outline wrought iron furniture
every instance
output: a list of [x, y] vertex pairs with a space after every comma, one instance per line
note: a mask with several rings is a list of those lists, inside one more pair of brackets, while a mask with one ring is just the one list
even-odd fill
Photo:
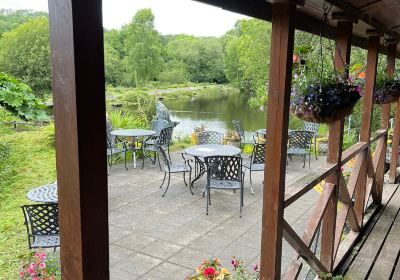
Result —
[[107, 148], [107, 155], [108, 169], [108, 173], [110, 172], [113, 164], [113, 158], [116, 154], [118, 156], [116, 157], [115, 162], [122, 156], [124, 157], [124, 161], [125, 169], [128, 170], [126, 163], [127, 159], [127, 152], [128, 150], [127, 143], [123, 141], [120, 141], [116, 136], [112, 134], [113, 128], [112, 124], [110, 120], [106, 120], [106, 128], [107, 134], [106, 132]]
[[27, 193], [27, 198], [32, 201], [46, 203], [53, 203], [58, 202], [57, 185], [56, 181], [55, 183], [50, 184], [38, 187], [31, 190]]
[[[142, 142], [137, 142], [137, 138], [151, 137], [150, 136], [156, 135], [156, 132], [152, 130], [140, 129], [119, 129], [117, 130], [111, 131], [111, 135], [117, 136], [117, 138], [120, 137], [132, 137], [132, 144], [131, 142], [128, 148], [132, 151], [132, 155], [134, 163], [134, 168], [136, 168], [136, 152], [140, 150], [143, 154], [143, 146]], [[143, 161], [144, 163], [144, 158]]]
[[316, 159], [318, 159], [317, 142], [318, 132], [320, 124], [318, 123], [308, 122], [304, 122], [303, 125], [302, 130], [305, 131], [309, 131], [313, 132], [313, 137], [314, 147], [315, 155]]
[[151, 129], [155, 131], [156, 133], [156, 135], [150, 136], [147, 140], [146, 138], [145, 143], [148, 147], [150, 145], [154, 145], [162, 129], [167, 127], [171, 126], [171, 123], [164, 119], [153, 119], [151, 123]]
[[182, 152], [182, 157], [184, 161], [183, 163], [177, 163], [173, 164], [170, 159], [165, 152], [163, 147], [161, 146], [157, 146], [159, 156], [160, 154], [164, 165], [163, 168], [164, 173], [164, 177], [160, 187], [161, 189], [164, 184], [167, 174], [168, 172], [168, 179], [166, 188], [162, 196], [164, 197], [169, 187], [171, 174], [176, 173], [183, 173], [183, 177], [185, 185], [187, 186], [186, 177], [185, 179], [186, 173], [189, 173], [189, 189], [193, 196], [193, 194], [194, 194], [191, 188], [191, 180], [192, 168], [189, 162], [192, 161], [191, 159], [187, 160], [185, 158], [183, 153]]
[[191, 183], [193, 187], [194, 182], [200, 179], [204, 175], [206, 171], [206, 167], [204, 159], [205, 157], [214, 156], [235, 156], [240, 155], [242, 149], [232, 146], [228, 145], [216, 144], [206, 144], [202, 145], [197, 145], [184, 149], [185, 154], [192, 155], [195, 159], [195, 178]]
[[197, 143], [198, 145], [205, 144], [222, 144], [223, 138], [224, 138], [224, 134], [220, 132], [214, 131], [202, 131], [197, 134]]
[[242, 158], [237, 156], [213, 156], [209, 157], [205, 157], [205, 163], [207, 167], [207, 176], [206, 191], [207, 195], [206, 208], [206, 213], [208, 216], [208, 209], [211, 204], [211, 189], [240, 190], [240, 218], [242, 215], [243, 200], [244, 190], [244, 173], [242, 170]]
[[288, 145], [287, 154], [289, 158], [293, 155], [301, 155], [303, 158], [303, 167], [304, 169], [305, 165], [307, 154], [309, 157], [309, 169], [310, 167], [311, 143], [311, 141], [314, 136], [313, 137], [313, 132], [309, 131], [304, 131], [298, 130], [300, 131], [293, 131], [289, 132], [288, 137]]
[[242, 126], [240, 121], [236, 120], [232, 120], [233, 125], [236, 131], [240, 138], [240, 145], [248, 145], [246, 144], [254, 145], [255, 143], [254, 135], [253, 134], [253, 139], [249, 140], [245, 138], [245, 132]]
[[29, 249], [36, 248], [53, 248], [55, 249], [60, 246], [59, 233], [58, 203], [47, 203], [45, 204], [39, 204], [25, 205], [21, 206], [24, 215], [26, 230], [27, 228], [28, 242]]
[[[151, 160], [154, 165], [156, 161], [156, 157], [157, 157], [159, 164], [161, 170], [161, 165], [159, 159], [159, 154], [158, 156], [159, 149], [157, 148], [161, 147], [165, 150], [167, 151], [168, 156], [170, 163], [171, 161], [169, 149], [169, 148], [172, 138], [173, 131], [175, 127], [171, 125], [171, 126], [161, 129], [160, 133], [157, 139], [152, 144], [148, 145], [144, 141], [143, 150], [144, 154], [143, 159], [143, 163], [142, 168], [143, 170], [145, 156], [147, 156]], [[152, 152], [153, 154], [153, 158], [146, 154], [148, 152]]]
[[[250, 175], [250, 183], [252, 187], [252, 171], [264, 171], [265, 157], [265, 143], [257, 143], [256, 145], [255, 143], [253, 150], [250, 160], [250, 162], [243, 165], [243, 167], [249, 170]], [[254, 192], [251, 186], [252, 195]]]

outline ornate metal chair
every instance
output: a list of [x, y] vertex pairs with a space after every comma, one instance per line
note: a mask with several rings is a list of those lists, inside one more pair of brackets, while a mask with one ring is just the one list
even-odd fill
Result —
[[314, 147], [315, 155], [316, 159], [318, 159], [317, 142], [318, 132], [320, 124], [316, 123], [308, 122], [304, 122], [303, 125], [302, 130], [305, 131], [309, 131], [313, 132]]
[[303, 167], [304, 169], [305, 165], [307, 154], [309, 157], [309, 169], [310, 167], [311, 143], [311, 141], [314, 136], [313, 132], [309, 131], [290, 131], [288, 137], [288, 145], [287, 154], [290, 158], [293, 155], [301, 155], [303, 158]]
[[240, 145], [248, 145], [246, 144], [254, 145], [256, 141], [255, 142], [254, 135], [252, 140], [246, 140], [245, 135], [245, 133], [240, 121], [236, 120], [232, 120], [233, 125], [236, 131], [240, 138]]
[[224, 134], [220, 132], [212, 131], [202, 131], [197, 134], [197, 144], [222, 144], [223, 138], [224, 138]]
[[[264, 171], [265, 157], [265, 143], [258, 143], [254, 145], [253, 151], [250, 159], [250, 163], [247, 163], [242, 166], [250, 171], [250, 182], [251, 186], [252, 186], [252, 172], [255, 171]], [[251, 187], [251, 190], [252, 194], [254, 194], [253, 188]]]
[[24, 216], [28, 237], [28, 243], [29, 249], [36, 248], [53, 248], [55, 249], [60, 246], [59, 233], [58, 205], [58, 203], [48, 203], [46, 204], [39, 204], [25, 205], [21, 206]]
[[193, 161], [191, 159], [187, 160], [185, 158], [183, 153], [182, 152], [182, 157], [184, 161], [183, 163], [178, 163], [172, 164], [169, 158], [166, 154], [162, 146], [158, 146], [157, 148], [158, 150], [158, 154], [161, 155], [163, 164], [164, 164], [163, 168], [164, 172], [164, 177], [160, 187], [161, 189], [164, 184], [167, 174], [168, 172], [168, 179], [166, 188], [162, 196], [163, 198], [168, 190], [170, 183], [170, 178], [172, 173], [183, 173], [183, 177], [185, 185], [188, 186], [185, 176], [186, 176], [186, 173], [189, 173], [189, 189], [192, 195], [194, 194], [191, 187], [191, 178], [192, 168], [189, 163], [189, 162]]
[[161, 131], [163, 129], [172, 125], [165, 119], [153, 119], [151, 123], [151, 129], [155, 131], [157, 134], [153, 136], [144, 141], [146, 142], [145, 144], [149, 146], [150, 145], [154, 145], [156, 141], [157, 137], [158, 138]]
[[242, 170], [242, 158], [237, 156], [213, 156], [209, 157], [206, 157], [205, 160], [207, 167], [207, 181], [205, 190], [207, 194], [206, 211], [207, 216], [208, 214], [208, 209], [211, 204], [211, 189], [240, 190], [240, 218], [242, 215], [243, 200], [244, 190], [244, 173]]
[[128, 146], [126, 142], [121, 141], [115, 136], [110, 133], [113, 129], [112, 124], [110, 120], [107, 120], [106, 124], [107, 152], [107, 159], [109, 168], [108, 172], [110, 172], [113, 164], [113, 158], [116, 154], [118, 156], [117, 157], [114, 162], [114, 163], [123, 156], [124, 157], [124, 161], [125, 169], [128, 170], [126, 163], [127, 161], [127, 156]]
[[[169, 149], [170, 143], [171, 143], [174, 126], [170, 126], [162, 129], [161, 130], [158, 138], [151, 145], [147, 145], [145, 141], [143, 144], [143, 159], [142, 170], [144, 166], [144, 160], [146, 156], [149, 157], [153, 164], [155, 164], [156, 160], [156, 156], [161, 170], [161, 166], [158, 153], [159, 151], [158, 147], [162, 147], [165, 150], [167, 151], [169, 161], [171, 162], [170, 154]], [[154, 158], [151, 157], [146, 154], [148, 152], [152, 152], [154, 156], [152, 157]]]

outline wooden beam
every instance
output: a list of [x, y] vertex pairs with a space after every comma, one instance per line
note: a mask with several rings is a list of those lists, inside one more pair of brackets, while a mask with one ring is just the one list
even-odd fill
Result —
[[[323, 219], [321, 234], [321, 262], [330, 272], [333, 268], [334, 260], [336, 223], [337, 213], [338, 191], [338, 187], [340, 183], [340, 172], [342, 152], [344, 119], [335, 122], [329, 126], [328, 151], [327, 159], [328, 163], [338, 163], [339, 170], [333, 175], [327, 178], [327, 183], [330, 183], [335, 188], [333, 192]], [[348, 68], [347, 66], [350, 62], [351, 43], [353, 23], [349, 21], [340, 21], [337, 23], [338, 27], [336, 38], [335, 69], [345, 77], [348, 77]]]
[[49, 15], [54, 107], [57, 176], [59, 207], [61, 246], [60, 250], [62, 273], [62, 278], [79, 280], [86, 279], [93, 279], [104, 280], [109, 279], [109, 264], [107, 176], [106, 154], [105, 91], [103, 45], [102, 0], [96, 0], [83, 1], [77, 0], [55, 0], [49, 2]]
[[263, 208], [262, 221], [261, 248], [261, 279], [280, 279], [282, 246], [285, 184], [287, 152], [288, 125], [292, 70], [292, 62], [294, 38], [294, 17], [296, 9], [296, 5], [288, 1], [284, 1], [272, 5], [272, 30], [271, 43], [270, 72], [268, 94], [267, 132], [266, 159], [264, 174]]
[[[371, 132], [371, 124], [373, 105], [373, 97], [375, 86], [376, 75], [379, 50], [380, 37], [376, 36], [371, 36], [369, 39], [367, 58], [366, 78], [363, 102], [362, 121], [360, 133], [360, 141], [368, 142], [369, 144]], [[365, 152], [365, 158], [360, 173], [360, 179], [356, 187], [355, 194], [355, 211], [357, 215], [358, 221], [362, 227], [365, 205], [365, 201], [367, 177], [367, 156], [370, 152], [368, 148]]]

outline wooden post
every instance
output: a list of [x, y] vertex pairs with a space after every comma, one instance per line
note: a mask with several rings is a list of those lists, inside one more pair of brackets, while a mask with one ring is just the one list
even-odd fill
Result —
[[52, 76], [56, 138], [56, 158], [60, 217], [61, 255], [62, 278], [75, 280], [90, 279], [104, 280], [109, 278], [108, 205], [107, 188], [106, 141], [105, 106], [105, 92], [103, 42], [102, 7], [102, 0], [50, 0], [49, 5], [50, 39], [51, 43]]
[[[385, 161], [387, 149], [387, 143], [388, 135], [377, 140], [383, 145], [380, 155], [375, 155], [375, 157], [379, 157], [375, 181], [376, 187], [375, 185], [377, 197], [373, 196], [375, 203], [380, 204], [382, 200], [382, 196], [384, 179], [384, 173]], [[397, 44], [388, 44], [387, 67], [387, 76], [393, 76], [395, 69], [396, 50]], [[390, 115], [391, 103], [382, 105], [381, 122], [381, 128], [387, 130], [388, 130], [389, 126], [389, 121]]]
[[[395, 120], [392, 139], [392, 149], [390, 165], [389, 178], [389, 183], [395, 183], [396, 177], [396, 172], [398, 164], [398, 156], [400, 140], [400, 98], [397, 102], [396, 107]], [[389, 59], [389, 54], [388, 57], [388, 65], [387, 72], [390, 76], [394, 74], [395, 64], [395, 56], [391, 55], [392, 58]], [[388, 47], [388, 51], [391, 53], [396, 51], [397, 44], [390, 44]]]
[[[330, 271], [332, 270], [334, 262], [334, 251], [337, 212], [338, 192], [338, 188], [340, 180], [340, 171], [343, 139], [344, 119], [335, 122], [329, 126], [328, 152], [327, 159], [327, 163], [337, 163], [339, 167], [339, 170], [329, 177], [326, 180], [328, 186], [334, 187], [323, 219], [321, 235], [321, 263]], [[353, 22], [349, 21], [341, 21], [337, 23], [338, 25], [336, 38], [335, 69], [345, 77], [349, 76], [347, 67], [350, 62], [351, 40], [352, 36]]]
[[[371, 36], [370, 35], [368, 45], [366, 79], [363, 101], [362, 121], [360, 133], [360, 141], [370, 143], [371, 125], [373, 106], [373, 94], [375, 86], [376, 75], [380, 41], [380, 37], [376, 36]], [[368, 166], [367, 161], [369, 157], [370, 150], [368, 148], [364, 153], [364, 158], [360, 172], [360, 178], [356, 187], [355, 194], [355, 204], [354, 206], [359, 224], [362, 228], [364, 213], [367, 176], [367, 170]]]
[[294, 37], [294, 17], [296, 9], [296, 4], [287, 1], [272, 4], [272, 29], [271, 48], [270, 71], [268, 97], [267, 129], [266, 160], [264, 175], [263, 209], [262, 224], [261, 247], [261, 279], [280, 279], [282, 246], [285, 181], [287, 149], [288, 126], [290, 94], [291, 88], [293, 47]]

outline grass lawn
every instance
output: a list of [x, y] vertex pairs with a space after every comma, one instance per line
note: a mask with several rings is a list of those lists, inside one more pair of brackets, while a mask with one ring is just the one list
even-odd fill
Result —
[[17, 279], [21, 261], [29, 252], [28, 247], [26, 230], [23, 221], [23, 215], [19, 205], [33, 203], [26, 199], [26, 192], [36, 186], [49, 183], [54, 181], [56, 177], [55, 166], [55, 150], [47, 140], [48, 136], [48, 132], [44, 129], [39, 129], [34, 131], [22, 132], [15, 132], [5, 129], [0, 128], [0, 162], [0, 270], [0, 279], [4, 280]]

